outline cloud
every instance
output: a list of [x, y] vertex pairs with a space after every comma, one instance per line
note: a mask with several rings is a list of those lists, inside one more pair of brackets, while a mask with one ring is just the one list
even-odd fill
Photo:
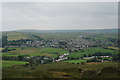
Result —
[[49, 2], [51, 3], [47, 2], [23, 2], [19, 3], [13, 2], [9, 3], [9, 2], [7, 3], [3, 3], [3, 30], [7, 30], [26, 29], [38, 29], [42, 30], [57, 29], [85, 29], [104, 28], [117, 28], [117, 8], [117, 3], [113, 2]]

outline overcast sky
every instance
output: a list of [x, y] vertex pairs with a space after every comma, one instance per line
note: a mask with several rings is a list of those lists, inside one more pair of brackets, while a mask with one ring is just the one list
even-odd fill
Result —
[[102, 29], [113, 28], [117, 28], [117, 11], [118, 7], [117, 2], [23, 2], [19, 3], [15, 2], [11, 2], [9, 3], [3, 3], [2, 6], [2, 27], [3, 25], [2, 29], [6, 31], [7, 30], [14, 30], [25, 29], [29, 29], [48, 30], [59, 30], [71, 29], [69, 30], [78, 29]]

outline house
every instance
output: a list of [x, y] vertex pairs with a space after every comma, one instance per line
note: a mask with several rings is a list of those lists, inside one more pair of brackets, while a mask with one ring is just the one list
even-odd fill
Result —
[[91, 57], [85, 57], [82, 59], [91, 59], [96, 57], [93, 56]]

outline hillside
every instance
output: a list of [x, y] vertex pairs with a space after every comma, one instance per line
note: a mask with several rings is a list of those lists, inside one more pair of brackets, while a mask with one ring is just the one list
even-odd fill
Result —
[[8, 39], [8, 41], [14, 40], [25, 39], [32, 39], [33, 40], [42, 39], [42, 38], [37, 36], [30, 33], [25, 33], [19, 32], [12, 31], [8, 32], [3, 32], [2, 35], [4, 35], [2, 36], [7, 35]]
[[79, 30], [43, 30], [29, 29], [25, 29], [21, 30], [16, 30], [14, 31], [19, 32], [32, 33], [54, 33], [63, 32], [61, 33], [66, 32], [87, 32], [100, 33], [102, 32], [107, 33], [116, 33], [120, 30], [118, 29], [93, 29]]
[[[54, 62], [56, 63], [45, 64], [36, 66], [26, 67], [26, 65], [22, 66], [19, 65], [10, 67], [9, 68], [5, 68], [5, 67], [2, 69], [3, 79], [6, 78], [18, 78], [26, 80], [25, 79], [25, 78], [32, 79], [37, 78], [41, 80], [44, 79], [46, 80], [51, 79], [57, 78], [58, 79], [60, 78], [64, 80], [65, 78], [69, 79], [68, 78], [72, 80], [76, 79], [80, 79], [79, 78], [84, 80], [84, 78], [92, 78], [96, 80], [101, 80], [101, 79], [103, 80], [107, 78], [109, 79], [110, 78], [114, 78], [112, 79], [118, 78], [118, 72], [117, 74], [118, 67], [118, 63], [112, 62], [97, 63], [93, 65], [94, 64], [87, 64], [83, 65], [79, 64], [72, 64], [61, 62]], [[9, 64], [10, 66], [10, 61], [7, 61]], [[6, 62], [3, 62], [3, 65], [6, 66], [4, 63]], [[95, 79], [96, 78], [98, 79]]]
[[94, 37], [95, 39], [99, 39], [101, 36], [102, 41], [103, 39], [112, 38], [118, 38], [118, 30], [116, 29], [102, 29], [96, 30], [98, 29], [90, 30], [39, 30], [29, 29], [25, 30], [27, 29], [23, 30], [9, 31], [7, 31], [3, 32], [3, 35], [7, 35], [9, 41], [10, 40], [14, 40], [25, 39], [29, 39], [36, 40], [41, 38], [46, 39], [52, 38], [59, 39], [66, 39], [75, 38], [79, 39], [78, 38], [80, 39], [81, 37], [78, 36], [87, 37], [93, 38]]

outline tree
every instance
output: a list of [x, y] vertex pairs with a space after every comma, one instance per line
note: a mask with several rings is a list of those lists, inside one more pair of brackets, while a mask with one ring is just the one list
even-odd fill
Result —
[[83, 56], [79, 57], [82, 59], [83, 59]]
[[91, 57], [91, 54], [88, 54], [88, 57]]
[[111, 57], [113, 57], [113, 61], [116, 61], [114, 62], [119, 61], [120, 61], [120, 52], [119, 54], [115, 54]]
[[18, 56], [18, 60], [23, 61], [24, 60], [24, 56], [20, 55], [22, 56]]
[[97, 52], [92, 55], [94, 56], [111, 56], [113, 54], [109, 53], [105, 53], [101, 52]]
[[87, 57], [85, 53], [84, 56], [85, 57]]

